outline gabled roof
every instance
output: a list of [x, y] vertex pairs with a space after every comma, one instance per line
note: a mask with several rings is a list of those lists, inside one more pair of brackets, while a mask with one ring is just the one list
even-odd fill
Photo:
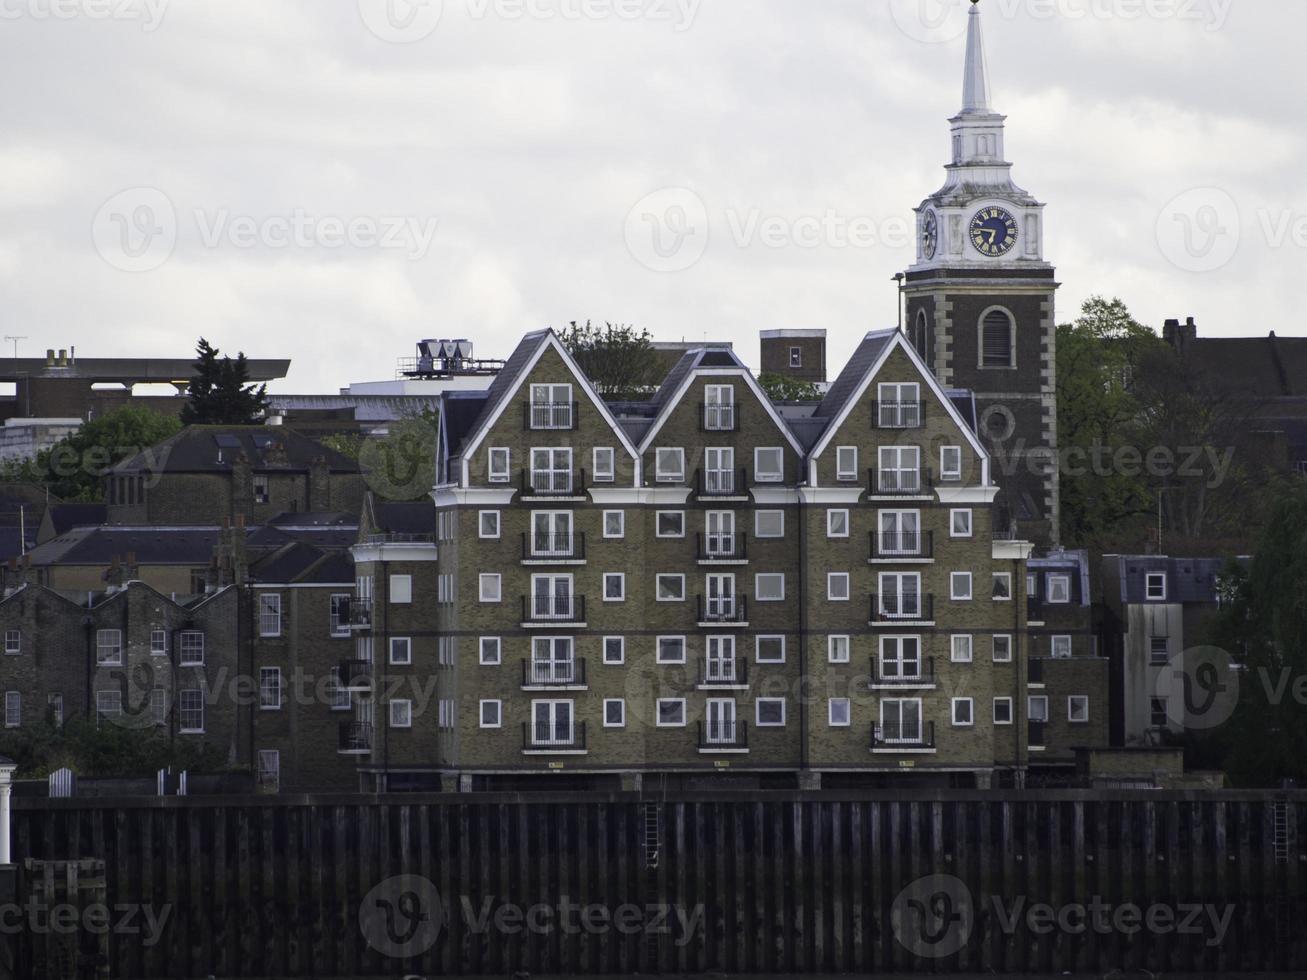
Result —
[[59, 503], [50, 505], [49, 514], [52, 527], [56, 535], [61, 534], [78, 527], [90, 527], [104, 524], [107, 520], [107, 505], [103, 503]]
[[355, 576], [353, 562], [347, 552], [339, 551], [328, 552], [301, 542], [293, 542], [253, 563], [250, 567], [250, 575], [254, 582], [263, 584], [326, 585], [338, 585], [353, 582]]
[[554, 349], [567, 366], [579, 388], [604, 418], [632, 458], [639, 456], [637, 450], [603, 399], [551, 329], [547, 329], [527, 334], [506, 362], [504, 367], [486, 392], [486, 401], [471, 431], [457, 451], [457, 456], [466, 457], [477, 449], [508, 403], [515, 395], [546, 350]]
[[212, 526], [172, 527], [133, 527], [106, 526], [75, 529], [40, 545], [28, 554], [32, 566], [58, 565], [106, 565], [129, 554], [134, 554], [139, 565], [185, 565], [208, 566], [220, 536], [220, 529]]
[[835, 381], [828, 390], [815, 412], [816, 417], [830, 419], [837, 417], [848, 403], [855, 398], [862, 382], [892, 343], [897, 331], [875, 331], [867, 334], [858, 346]]
[[251, 426], [189, 426], [168, 439], [116, 465], [111, 472], [117, 474], [142, 473], [227, 473], [242, 454], [255, 472], [306, 472], [315, 460], [322, 459], [333, 473], [361, 473], [357, 462], [285, 426]]

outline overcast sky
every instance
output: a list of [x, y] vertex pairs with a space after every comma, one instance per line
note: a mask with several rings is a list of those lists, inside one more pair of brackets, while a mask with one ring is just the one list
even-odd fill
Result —
[[[187, 356], [199, 334], [226, 350], [295, 359], [283, 392], [333, 391], [352, 381], [388, 378], [419, 337], [471, 337], [483, 356], [505, 355], [523, 331], [580, 318], [633, 322], [662, 339], [727, 339], [756, 364], [758, 329], [826, 327], [834, 369], [864, 331], [896, 322], [893, 274], [912, 263], [911, 209], [942, 183], [950, 117], [960, 107], [965, 2], [918, 0], [310, 0], [0, 0], [0, 320], [27, 356], [74, 344], [82, 355]], [[1207, 334], [1302, 333], [1300, 295], [1307, 266], [1307, 182], [1303, 113], [1307, 4], [1282, 0], [983, 0], [994, 104], [1008, 116], [1008, 152], [1017, 182], [1048, 204], [1046, 251], [1060, 272], [1059, 319], [1071, 319], [1088, 294], [1120, 295], [1145, 323], [1192, 314]]]

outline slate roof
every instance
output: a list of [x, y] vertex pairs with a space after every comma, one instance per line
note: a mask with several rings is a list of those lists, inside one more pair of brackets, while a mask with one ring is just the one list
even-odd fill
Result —
[[674, 395], [687, 376], [701, 367], [736, 368], [744, 369], [744, 365], [728, 347], [701, 346], [687, 351], [672, 368], [649, 403], [655, 408], [655, 415]]
[[441, 411], [446, 443], [446, 450], [449, 456], [458, 456], [464, 442], [475, 427], [485, 408], [487, 401], [487, 392], [470, 392], [452, 391], [443, 393]]
[[291, 472], [306, 471], [314, 460], [323, 458], [332, 472], [357, 474], [361, 470], [357, 462], [289, 428], [261, 426], [189, 426], [168, 439], [118, 464], [111, 473], [227, 473], [240, 454], [244, 454], [255, 472]]
[[837, 417], [847, 404], [855, 395], [860, 384], [884, 351], [893, 342], [897, 330], [883, 330], [868, 333], [856, 349], [816, 410], [815, 416], [829, 420]]
[[1119, 575], [1121, 586], [1121, 602], [1127, 604], [1141, 604], [1149, 601], [1146, 597], [1147, 573], [1165, 572], [1168, 576], [1166, 602], [1186, 604], [1195, 603], [1214, 603], [1216, 599], [1216, 580], [1227, 566], [1227, 558], [1173, 558], [1162, 556], [1108, 556], [1119, 563]]
[[458, 455], [461, 451], [463, 444], [469, 436], [480, 428], [483, 422], [494, 416], [499, 407], [506, 401], [519, 382], [527, 367], [541, 346], [546, 343], [551, 334], [551, 330], [545, 329], [526, 334], [505, 363], [503, 368], [485, 391], [481, 411], [459, 441], [450, 440], [450, 455]]
[[60, 503], [51, 505], [49, 512], [51, 523], [56, 534], [62, 534], [77, 527], [90, 527], [104, 524], [107, 520], [107, 505], [103, 503]]
[[29, 556], [32, 566], [60, 564], [71, 565], [108, 565], [113, 560], [134, 552], [139, 565], [208, 565], [219, 540], [219, 527], [129, 527], [107, 526], [75, 529], [48, 541], [31, 551]]
[[293, 542], [280, 549], [253, 562], [250, 567], [250, 573], [253, 580], [264, 584], [308, 584], [341, 585], [354, 582], [355, 576], [354, 565], [348, 553], [341, 551], [326, 551], [301, 542]]

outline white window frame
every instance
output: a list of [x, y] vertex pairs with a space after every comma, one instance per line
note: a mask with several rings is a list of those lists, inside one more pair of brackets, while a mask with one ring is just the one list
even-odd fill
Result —
[[[480, 636], [478, 644], [479, 665], [484, 666], [498, 666], [502, 664], [503, 650], [502, 638], [497, 636]], [[492, 648], [493, 654], [488, 657], [486, 652]]]
[[[151, 631], [150, 650], [151, 656], [168, 656], [168, 632], [164, 629], [154, 629]], [[347, 630], [344, 635], [348, 635], [348, 621], [346, 624]], [[340, 635], [335, 632], [333, 627], [333, 635]]]
[[[488, 451], [487, 468], [487, 478], [489, 483], [508, 483], [511, 479], [511, 449], [507, 447], [490, 447]], [[497, 466], [497, 462], [503, 464]]]
[[393, 699], [388, 702], [388, 720], [389, 728], [403, 730], [412, 728], [413, 716], [412, 703], [411, 699]]
[[[687, 719], [686, 698], [658, 698], [655, 704], [655, 727], [660, 728], [685, 728], [688, 723]], [[680, 721], [663, 722], [663, 705], [679, 705], [680, 713]]]
[[[784, 447], [756, 447], [754, 451], [754, 483], [784, 483], [785, 470]], [[777, 466], [775, 470], [764, 470], [762, 463], [763, 454], [775, 454]]]
[[[785, 573], [768, 572], [755, 574], [754, 591], [755, 602], [766, 603], [784, 602], [786, 593], [786, 578]], [[764, 579], [778, 579], [780, 586], [779, 596], [767, 597], [762, 596], [761, 584]]]
[[[755, 637], [755, 663], [762, 665], [777, 665], [786, 663], [787, 657], [787, 644], [785, 635], [775, 634], [764, 634]], [[763, 652], [764, 643], [774, 643], [779, 641], [779, 657], [770, 656], [764, 657]]]
[[[688, 644], [687, 637], [683, 635], [658, 635], [655, 640], [655, 662], [660, 665], [682, 665], [687, 662], [688, 650]], [[664, 645], [667, 641], [679, 645], [679, 656], [674, 658], [667, 658], [664, 654]]]
[[[592, 478], [594, 483], [611, 483], [616, 481], [615, 468], [616, 453], [614, 447], [594, 447], [592, 454]], [[601, 466], [601, 458], [606, 455], [607, 459], [607, 468]]]
[[[178, 692], [178, 704], [179, 734], [203, 734], [205, 730], [205, 722], [206, 706], [204, 700], [204, 693], [202, 689], [186, 689]], [[192, 715], [189, 720], [194, 721], [196, 712], [198, 712], [199, 725], [185, 725], [188, 711]], [[189, 699], [198, 702], [188, 707], [186, 703]]]
[[[1050, 637], [1050, 658], [1059, 660], [1072, 659], [1073, 655], [1073, 639], [1071, 635], [1059, 634]], [[1059, 646], [1065, 649], [1064, 653], [1059, 653]]]
[[940, 451], [940, 465], [941, 481], [957, 482], [962, 479], [962, 446], [941, 446]]
[[[851, 698], [830, 698], [828, 702], [828, 727], [837, 728], [844, 728], [851, 727]], [[839, 721], [835, 718], [837, 705], [843, 707], [843, 720]]]
[[[621, 510], [608, 510], [603, 512], [602, 517], [602, 529], [604, 539], [613, 540], [625, 538], [625, 511]], [[618, 523], [617, 533], [610, 533], [609, 526], [609, 522], [610, 518], [616, 518]]]
[[851, 636], [842, 634], [828, 636], [828, 662], [834, 664], [846, 664], [851, 662], [852, 651]]
[[498, 573], [480, 573], [479, 578], [479, 602], [483, 604], [498, 604], [503, 602], [502, 585], [502, 576]]
[[[499, 699], [481, 699], [479, 703], [478, 719], [480, 728], [486, 730], [497, 730], [503, 728], [503, 702]], [[486, 710], [493, 705], [495, 719], [491, 722], [486, 720]]]
[[333, 593], [329, 599], [329, 634], [334, 637], [348, 637], [350, 633], [350, 602], [353, 597], [347, 593]]
[[[655, 449], [655, 480], [659, 483], [684, 483], [686, 479], [685, 449], [677, 447], [660, 447]], [[675, 457], [675, 468], [670, 467], [664, 468], [665, 453], [668, 463]]]
[[260, 668], [259, 683], [259, 707], [261, 711], [281, 711], [283, 706], [283, 693], [282, 672], [280, 667], [272, 666], [264, 666]]
[[[97, 666], [121, 666], [123, 662], [123, 642], [121, 629], [99, 629], [96, 636]], [[111, 651], [110, 657], [105, 657], [106, 650]]]
[[[626, 601], [625, 573], [606, 572], [602, 577], [602, 602], [607, 603], [621, 603]], [[617, 596], [610, 596], [608, 587], [611, 580], [616, 580], [619, 587]]]
[[[878, 383], [877, 392], [878, 418], [876, 427], [901, 429], [918, 428], [923, 422], [921, 410], [921, 385], [915, 382], [890, 383]], [[887, 416], [886, 408], [890, 408], [890, 412]]]
[[[827, 521], [827, 538], [832, 539], [848, 539], [851, 535], [851, 518], [849, 509], [828, 509], [826, 513]], [[843, 518], [843, 533], [839, 533], [834, 524], [839, 518]]]
[[[1066, 574], [1048, 574], [1046, 582], [1046, 589], [1045, 602], [1049, 604], [1069, 604], [1071, 592], [1070, 585], [1070, 576]], [[1056, 596], [1060, 588], [1062, 597]]]
[[21, 655], [22, 649], [22, 630], [12, 629], [5, 631], [4, 648], [5, 655], [14, 656]]
[[[1010, 726], [1014, 724], [1014, 707], [1013, 698], [1009, 697], [995, 697], [993, 700], [993, 711], [992, 716], [993, 724], [997, 726]], [[1007, 711], [1007, 716], [1006, 720], [1000, 719], [999, 714], [999, 707], [1001, 704], [1006, 705]]]
[[[788, 711], [786, 698], [770, 698], [760, 697], [755, 700], [755, 725], [759, 728], [786, 728]], [[762, 721], [762, 711], [764, 705], [771, 706], [780, 705], [780, 721]]]
[[[953, 727], [975, 727], [975, 712], [974, 699], [969, 697], [951, 698], [951, 723]], [[958, 716], [959, 708], [965, 705], [967, 712], [967, 720], [961, 722]]]
[[186, 630], [179, 633], [178, 646], [178, 666], [203, 666], [205, 662], [205, 634], [198, 630]]
[[20, 691], [5, 691], [5, 728], [19, 728], [22, 724], [22, 696]]
[[[1069, 724], [1088, 724], [1090, 721], [1090, 707], [1088, 695], [1069, 695], [1067, 698], [1067, 719]], [[1083, 718], [1075, 718], [1074, 705], [1078, 703], [1083, 704]]]
[[117, 690], [98, 690], [96, 694], [96, 716], [97, 728], [102, 721], [122, 716], [122, 692]]
[[[848, 572], [830, 572], [827, 576], [827, 601], [832, 602], [851, 602], [851, 578]], [[841, 585], [843, 594], [839, 594]]]
[[[483, 510], [478, 512], [478, 537], [483, 540], [500, 540], [502, 533], [502, 513], [497, 510]], [[487, 532], [486, 522], [488, 518], [493, 519], [493, 532]]]
[[857, 446], [838, 446], [836, 450], [836, 477], [837, 481], [849, 482], [858, 480], [858, 468], [859, 450]]
[[[998, 602], [1011, 602], [1013, 599], [1012, 588], [1013, 590], [1012, 574], [1009, 572], [993, 572], [993, 579], [992, 600]], [[999, 582], [1006, 582], [1007, 596], [1000, 596], [997, 594]]]
[[[655, 511], [655, 532], [656, 538], [666, 540], [683, 539], [686, 535], [686, 511]], [[662, 522], [664, 517], [671, 518], [679, 518], [680, 524], [679, 533], [663, 533]]]
[[[404, 666], [411, 666], [413, 662], [413, 645], [411, 637], [403, 636], [393, 636], [389, 638], [388, 651], [388, 660], [391, 665]], [[397, 655], [397, 648], [403, 648], [402, 659]]]
[[[602, 663], [607, 666], [624, 665], [626, 661], [625, 652], [625, 636], [609, 635], [603, 637], [601, 641], [601, 649]], [[617, 659], [612, 659], [609, 655], [609, 645], [614, 642], [617, 644]]]
[[[974, 537], [974, 514], [971, 508], [956, 508], [950, 510], [950, 537], [956, 539], [967, 539]], [[958, 524], [959, 518], [964, 519], [964, 528], [960, 531]]]
[[[1047, 695], [1028, 695], [1027, 716], [1030, 721], [1037, 723], [1048, 723], [1049, 719], [1048, 700]], [[1042, 705], [1042, 711], [1037, 713], [1035, 710], [1036, 705]], [[1042, 717], [1037, 717], [1037, 714], [1042, 714]]]
[[[1145, 596], [1147, 602], [1166, 602], [1168, 593], [1168, 575], [1164, 572], [1147, 572], [1145, 578]], [[1154, 583], [1160, 583], [1160, 594], [1154, 594]]]
[[[625, 711], [625, 699], [619, 698], [609, 698], [603, 700], [603, 727], [609, 729], [624, 729], [626, 726]], [[609, 720], [609, 707], [614, 705], [619, 708], [620, 718], [616, 723]]]
[[391, 605], [411, 605], [413, 601], [412, 574], [390, 574], [388, 581], [388, 600]]
[[974, 593], [974, 577], [971, 571], [955, 571], [950, 573], [950, 601], [972, 601]]
[[974, 663], [974, 634], [953, 634], [950, 638], [950, 663]]
[[[655, 578], [655, 601], [659, 603], [682, 603], [687, 601], [686, 576], [682, 573], [656, 573]], [[662, 595], [664, 581], [679, 583], [679, 597], [666, 598]]]
[[[992, 661], [995, 663], [1011, 663], [1013, 659], [1014, 636], [1010, 634], [994, 634], [991, 638], [992, 642], [991, 649]], [[1000, 640], [1006, 647], [1006, 655], [1000, 657]]]
[[[282, 636], [282, 598], [279, 592], [260, 592], [258, 596], [258, 620], [259, 636], [263, 638], [276, 638]], [[275, 625], [271, 622], [275, 616]]]
[[[756, 538], [764, 540], [776, 540], [785, 538], [785, 511], [776, 509], [755, 511], [755, 519], [754, 532]], [[764, 516], [779, 518], [780, 529], [778, 534], [767, 534], [763, 532], [760, 522]]]

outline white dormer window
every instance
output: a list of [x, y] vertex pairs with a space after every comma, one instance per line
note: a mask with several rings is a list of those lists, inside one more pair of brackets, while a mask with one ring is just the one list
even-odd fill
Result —
[[1146, 578], [1146, 597], [1148, 601], [1165, 601], [1167, 597], [1167, 573], [1149, 573]]
[[531, 399], [529, 409], [529, 428], [533, 430], [569, 430], [573, 428], [574, 417], [571, 384], [532, 384], [531, 389]]
[[1050, 574], [1047, 579], [1047, 602], [1055, 604], [1066, 604], [1070, 602], [1070, 577], [1063, 574]]

